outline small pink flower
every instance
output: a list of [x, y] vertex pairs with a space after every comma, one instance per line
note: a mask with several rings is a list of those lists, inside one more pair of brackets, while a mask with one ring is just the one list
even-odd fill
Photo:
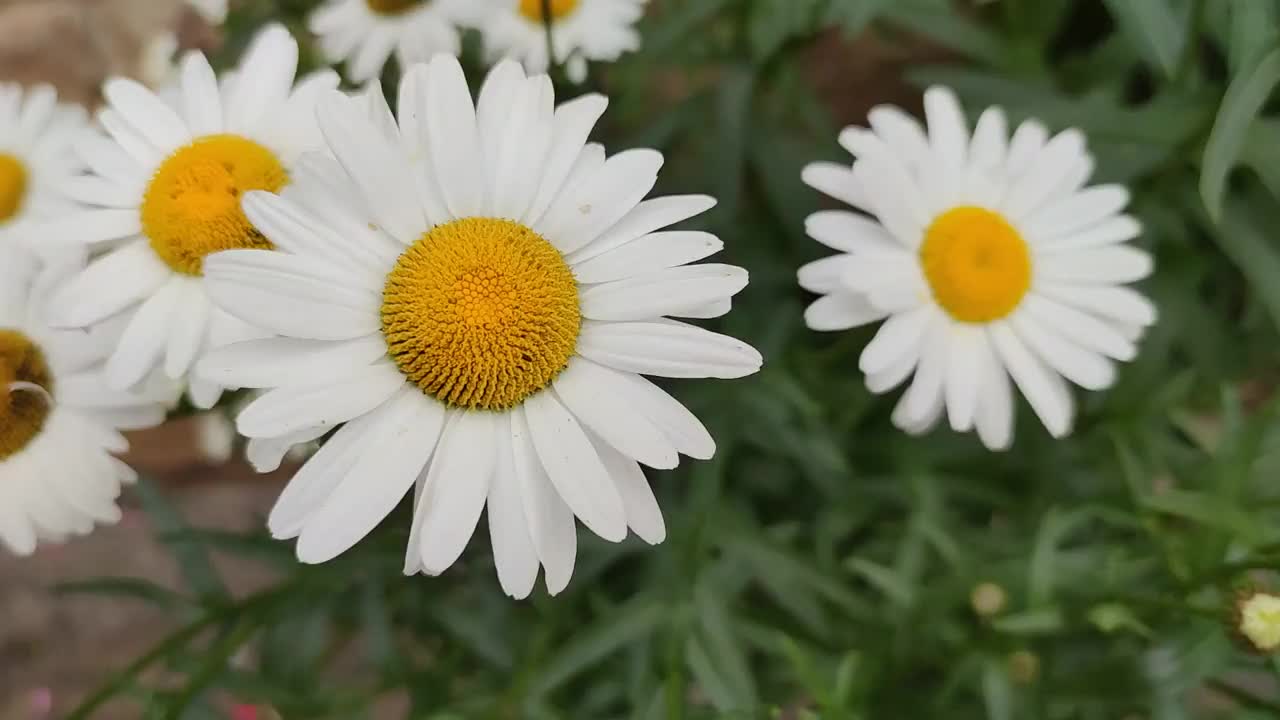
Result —
[[45, 718], [50, 716], [53, 708], [53, 694], [51, 689], [47, 687], [43, 687], [32, 690], [29, 696], [30, 703], [30, 707], [35, 718]]
[[231, 715], [232, 720], [259, 720], [259, 713], [257, 707], [251, 705], [241, 704], [233, 707]]

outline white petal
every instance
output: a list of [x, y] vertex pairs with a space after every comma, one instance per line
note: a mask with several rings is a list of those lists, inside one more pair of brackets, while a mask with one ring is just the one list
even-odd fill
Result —
[[1034, 159], [1031, 168], [1012, 184], [1002, 204], [1002, 208], [1007, 215], [1018, 220], [1028, 218], [1046, 203], [1055, 189], [1060, 186], [1063, 177], [1070, 172], [1074, 164], [1084, 152], [1085, 142], [1083, 134], [1075, 129], [1069, 129], [1054, 136]]
[[838, 331], [857, 327], [881, 320], [886, 317], [886, 313], [871, 305], [863, 296], [849, 293], [838, 293], [824, 296], [807, 307], [804, 316], [806, 325], [811, 329], [817, 331]]
[[1153, 269], [1151, 257], [1146, 252], [1127, 245], [1111, 245], [1092, 249], [1048, 255], [1038, 253], [1033, 261], [1037, 278], [1043, 278], [1049, 281], [1105, 285], [1129, 283], [1146, 278]]
[[1051, 201], [1027, 220], [1026, 235], [1037, 238], [1057, 238], [1093, 228], [1097, 224], [1115, 217], [1129, 202], [1129, 192], [1125, 187], [1118, 185], [1102, 185], [1080, 191], [1055, 202]]
[[749, 345], [733, 338], [693, 326], [675, 322], [585, 322], [580, 333], [577, 350], [582, 356], [609, 367], [630, 372], [668, 377], [710, 377], [728, 379], [740, 378], [758, 372], [763, 362], [761, 354]]
[[355, 183], [366, 206], [372, 211], [374, 220], [392, 236], [407, 244], [416, 240], [429, 228], [417, 196], [417, 182], [405, 156], [384, 137], [357, 102], [335, 91], [320, 101], [317, 114], [321, 129], [330, 148]]
[[136, 303], [150, 295], [173, 275], [172, 271], [157, 258], [146, 241], [135, 242], [96, 260], [59, 290], [50, 302], [50, 317], [55, 324], [66, 327], [83, 327], [100, 321]]
[[[603, 95], [587, 94], [561, 105], [555, 110], [553, 135], [551, 145], [546, 155], [547, 165], [542, 175], [538, 191], [523, 218], [524, 224], [531, 226], [541, 219], [561, 191], [592, 129], [607, 108], [608, 100]], [[638, 236], [664, 226], [659, 226], [637, 233]]]
[[565, 502], [585, 525], [602, 538], [612, 542], [620, 542], [626, 537], [626, 518], [622, 501], [607, 472], [578, 421], [551, 393], [541, 392], [528, 398], [522, 408], [533, 444], [550, 480]]
[[881, 105], [872, 108], [868, 113], [868, 119], [873, 130], [891, 147], [905, 158], [913, 168], [927, 168], [930, 164], [930, 150], [928, 138], [917, 120], [899, 108], [891, 105]]
[[966, 163], [968, 148], [970, 141], [967, 124], [959, 102], [953, 91], [946, 87], [936, 86], [928, 88], [924, 95], [924, 103], [932, 152], [938, 161], [951, 168], [960, 168]]
[[818, 162], [807, 165], [802, 171], [801, 180], [807, 185], [831, 197], [858, 208], [868, 209], [868, 201], [857, 181], [851, 166], [828, 162]]
[[351, 280], [381, 290], [381, 278], [390, 260], [403, 250], [403, 246], [383, 239], [381, 233], [367, 232], [352, 236], [342, 234], [343, 227], [334, 227], [326, 218], [310, 212], [301, 205], [301, 201], [312, 201], [311, 206], [324, 198], [312, 189], [294, 185], [286, 197], [264, 192], [249, 192], [241, 202], [247, 218], [279, 249], [297, 255], [308, 256], [351, 269]]
[[570, 255], [568, 259], [571, 265], [576, 265], [656, 231], [701, 214], [715, 205], [715, 199], [708, 196], [689, 195], [661, 197], [643, 201], [633, 209], [620, 221], [592, 243]]
[[440, 406], [410, 388], [395, 398], [381, 414], [375, 446], [365, 445], [360, 455], [337, 487], [318, 510], [307, 519], [298, 541], [297, 552], [299, 561], [312, 564], [326, 562], [348, 550], [376, 527], [400, 502], [430, 458], [435, 448], [443, 413]]
[[475, 530], [484, 507], [495, 465], [496, 414], [464, 411], [453, 414], [445, 428], [440, 443], [440, 451], [428, 471], [420, 515], [415, 521], [421, 523], [419, 543], [423, 568], [428, 574], [437, 575], [448, 569], [461, 555]]
[[386, 361], [352, 373], [349, 377], [325, 386], [289, 387], [271, 390], [249, 404], [237, 419], [237, 430], [247, 437], [277, 437], [312, 427], [333, 427], [372, 411], [405, 385], [405, 379], [391, 362]]
[[733, 266], [717, 264], [704, 264], [669, 269], [623, 280], [588, 287], [580, 293], [582, 315], [588, 319], [617, 321], [644, 320], [678, 313], [682, 310], [707, 304], [733, 296], [745, 288], [748, 282], [748, 274], [744, 269]]
[[147, 88], [134, 80], [120, 77], [108, 79], [103, 87], [104, 96], [115, 110], [152, 145], [164, 154], [168, 154], [191, 141], [191, 133], [177, 113]]
[[1036, 241], [1036, 251], [1050, 253], [1067, 252], [1115, 244], [1129, 241], [1139, 236], [1143, 230], [1141, 224], [1130, 216], [1122, 215], [1107, 220], [1080, 231]]
[[923, 237], [923, 233], [930, 220], [922, 200], [921, 191], [900, 159], [891, 154], [884, 144], [872, 139], [854, 167], [854, 174], [867, 196], [872, 209], [879, 220], [899, 242], [911, 249], [917, 248]]
[[908, 312], [892, 316], [882, 325], [873, 339], [865, 348], [859, 359], [859, 368], [868, 375], [881, 373], [892, 365], [903, 360], [913, 348], [917, 347], [935, 311], [923, 307]]
[[958, 432], [968, 431], [975, 422], [985, 365], [994, 362], [984, 330], [978, 325], [958, 324], [949, 329], [945, 381], [946, 409], [951, 427]]
[[1051, 282], [1036, 283], [1036, 292], [1054, 300], [1100, 317], [1141, 328], [1153, 325], [1157, 319], [1157, 309], [1147, 298], [1131, 288]]
[[248, 341], [214, 349], [200, 360], [195, 374], [226, 387], [241, 388], [269, 388], [283, 386], [321, 385], [340, 380], [352, 372], [364, 369], [386, 355], [386, 344], [378, 333], [359, 339], [337, 342], [274, 338]]
[[113, 388], [126, 389], [135, 386], [155, 367], [166, 347], [182, 293], [184, 282], [176, 278], [167, 283], [149, 299], [144, 302], [130, 320], [119, 340], [115, 350], [107, 362], [105, 371], [108, 382]]
[[691, 231], [670, 231], [653, 233], [586, 261], [573, 267], [573, 273], [580, 283], [589, 284], [613, 281], [692, 263], [719, 252], [724, 246], [722, 241], [711, 233]]
[[1099, 354], [1067, 340], [1047, 326], [1043, 325], [1023, 312], [1015, 312], [1009, 319], [1009, 324], [1028, 348], [1038, 356], [1045, 364], [1070, 381], [1086, 389], [1101, 390], [1111, 386], [1115, 381], [1115, 367], [1111, 362]]
[[1021, 310], [1046, 327], [1052, 328], [1066, 339], [1091, 350], [1120, 361], [1132, 360], [1136, 356], [1137, 350], [1133, 342], [1111, 324], [1103, 321], [1094, 316], [1063, 304], [1037, 293], [1030, 293], [1025, 300]]
[[252, 132], [269, 113], [278, 111], [285, 103], [293, 86], [299, 59], [299, 49], [296, 41], [282, 25], [272, 24], [257, 34], [247, 49], [239, 67], [235, 82], [226, 106], [226, 126], [229, 131], [240, 133]]
[[641, 468], [637, 463], [602, 442], [596, 442], [595, 446], [622, 498], [629, 528], [650, 545], [660, 544], [666, 537], [666, 529], [661, 509]]
[[536, 582], [539, 568], [539, 561], [526, 518], [521, 492], [521, 481], [517, 468], [512, 436], [511, 414], [497, 417], [495, 448], [495, 466], [488, 495], [487, 508], [489, 530], [498, 577], [504, 592], [515, 599], [523, 599], [529, 596]]
[[1068, 389], [1060, 376], [1050, 370], [1028, 350], [1012, 329], [1002, 323], [990, 325], [990, 334], [994, 347], [1008, 371], [1051, 435], [1059, 439], [1070, 433], [1073, 420], [1074, 406]]
[[456, 58], [448, 55], [438, 55], [430, 62], [426, 96], [427, 128], [434, 166], [449, 210], [455, 218], [471, 217], [481, 213], [484, 206], [484, 178], [480, 142], [475, 110], [464, 73]]
[[969, 150], [969, 160], [972, 165], [989, 170], [1000, 167], [1004, 163], [1008, 149], [1008, 128], [1006, 116], [1000, 107], [990, 107], [983, 112], [976, 124]]
[[175, 380], [185, 377], [201, 348], [206, 336], [210, 318], [210, 304], [199, 281], [192, 278], [176, 278], [182, 293], [176, 302], [172, 331], [169, 335], [165, 361], [165, 374]]
[[40, 224], [38, 230], [41, 244], [77, 247], [138, 235], [142, 230], [140, 213], [135, 209], [101, 209], [69, 214], [63, 217]]
[[1017, 178], [1024, 174], [1043, 149], [1048, 139], [1048, 132], [1044, 125], [1035, 120], [1026, 120], [1016, 129], [1010, 142], [1009, 150], [1006, 161], [1005, 173], [1008, 178]]
[[898, 250], [900, 246], [884, 227], [865, 216], [846, 211], [820, 211], [809, 216], [806, 220], [806, 232], [810, 237], [828, 247], [842, 252], [855, 254], [870, 253], [878, 253]]
[[677, 449], [658, 428], [646, 418], [636, 413], [628, 401], [631, 389], [624, 374], [602, 367], [580, 357], [572, 358], [568, 366], [554, 381], [555, 392], [568, 410], [586, 427], [607, 443], [628, 457], [658, 469], [673, 469], [679, 464]]
[[325, 434], [326, 428], [309, 428], [281, 438], [265, 439], [259, 438], [249, 439], [245, 449], [246, 458], [257, 473], [267, 473], [276, 471], [282, 463], [285, 457], [295, 446], [315, 441]]
[[362, 337], [380, 330], [380, 299], [377, 295], [329, 273], [325, 263], [309, 258], [264, 250], [234, 250], [209, 255], [204, 262], [205, 283], [209, 295], [219, 307], [244, 321], [285, 336], [321, 340], [344, 340]]
[[578, 186], [578, 191], [569, 188], [554, 202], [544, 218], [533, 227], [566, 255], [587, 245], [637, 207], [654, 186], [664, 159], [660, 152], [644, 149], [623, 151], [608, 158], [601, 169], [589, 177], [588, 181]]
[[994, 357], [983, 368], [980, 380], [979, 403], [976, 418], [977, 431], [981, 440], [988, 449], [999, 451], [1008, 449], [1012, 443], [1015, 411], [1010, 380], [1002, 362]]
[[204, 136], [222, 132], [224, 125], [224, 118], [216, 76], [205, 56], [201, 52], [191, 51], [184, 56], [181, 68], [181, 85], [183, 93], [183, 107], [187, 125], [194, 136]]
[[576, 559], [576, 527], [573, 513], [552, 484], [537, 454], [523, 411], [510, 412], [515, 469], [530, 535], [539, 558], [546, 570], [546, 583], [550, 594], [556, 595], [566, 587], [572, 575]]

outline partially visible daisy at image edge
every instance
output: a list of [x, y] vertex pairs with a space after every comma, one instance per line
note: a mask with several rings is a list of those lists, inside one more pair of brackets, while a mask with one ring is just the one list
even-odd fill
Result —
[[280, 193], [250, 192], [243, 202], [247, 214], [279, 251], [233, 250], [206, 259], [206, 284], [218, 306], [280, 335], [214, 350], [195, 371], [215, 383], [266, 390], [236, 418], [241, 435], [303, 442], [339, 428], [293, 478], [269, 515], [268, 528], [277, 539], [297, 538], [297, 556], [305, 563], [324, 563], [348, 550], [378, 525], [412, 489], [416, 498], [404, 572], [439, 575], [459, 559], [485, 511], [500, 583], [508, 596], [529, 596], [542, 566], [550, 593], [563, 591], [573, 572], [577, 546], [575, 517], [607, 541], [620, 542], [631, 531], [654, 545], [666, 537], [663, 516], [641, 467], [674, 468], [681, 454], [705, 460], [715, 453], [715, 440], [690, 410], [643, 376], [737, 379], [759, 371], [763, 358], [747, 344], [677, 319], [722, 317], [748, 282], [746, 270], [730, 265], [697, 262], [721, 250], [724, 243], [708, 232], [663, 230], [712, 208], [714, 199], [698, 195], [649, 198], [664, 158], [656, 150], [630, 150], [610, 156], [587, 138], [608, 104], [604, 96], [586, 95], [556, 107], [551, 81], [507, 60], [493, 69], [474, 103], [461, 67], [451, 55], [411, 67], [401, 82], [397, 120], [377, 92], [358, 99], [331, 92], [319, 105], [320, 124], [333, 156], [310, 154], [294, 185]]
[[[107, 105], [98, 115], [107, 136], [88, 138], [78, 146], [92, 173], [63, 182], [60, 188], [87, 208], [43, 225], [36, 234], [41, 243], [93, 249], [100, 256], [66, 282], [51, 300], [50, 321], [63, 328], [85, 328], [112, 318], [123, 318], [128, 324], [107, 364], [107, 376], [114, 388], [125, 389], [140, 383], [159, 368], [174, 380], [183, 380], [197, 357], [208, 348], [260, 335], [250, 324], [210, 305], [201, 277], [205, 255], [222, 249], [271, 246], [240, 210], [240, 197], [253, 190], [278, 190], [288, 185], [295, 160], [321, 143], [314, 115], [315, 98], [339, 85], [337, 74], [326, 70], [307, 76], [294, 86], [299, 46], [283, 26], [273, 25], [260, 32], [250, 45], [234, 79], [220, 84], [204, 55], [192, 51], [182, 59], [180, 81], [170, 92], [175, 106], [134, 80], [113, 77], [103, 87]], [[192, 379], [189, 393], [196, 406], [211, 407], [224, 388]]]
[[346, 62], [346, 75], [353, 83], [364, 84], [379, 77], [390, 57], [394, 54], [403, 69], [414, 62], [425, 61], [439, 51], [456, 55], [461, 52], [460, 28], [473, 24], [490, 0], [329, 0], [309, 15], [308, 27], [318, 38], [319, 47], [327, 60], [334, 63]]
[[[82, 107], [59, 102], [54, 88], [45, 84], [27, 88], [13, 83], [0, 83], [0, 248], [18, 248], [20, 237], [30, 235], [32, 225], [76, 210], [76, 205], [62, 189], [84, 170], [84, 165], [75, 151], [75, 144], [91, 132], [87, 114]], [[21, 245], [24, 250], [43, 256], [67, 249], [50, 246], [35, 240]]]
[[984, 111], [972, 131], [952, 90], [935, 86], [924, 94], [928, 130], [899, 108], [881, 105], [869, 112], [870, 128], [849, 127], [839, 136], [840, 144], [856, 158], [852, 166], [820, 162], [804, 169], [804, 182], [859, 211], [826, 210], [807, 218], [807, 234], [839, 254], [810, 263], [798, 271], [801, 286], [822, 296], [804, 314], [810, 329], [838, 331], [884, 321], [858, 361], [870, 389], [881, 394], [913, 378], [891, 417], [894, 425], [912, 434], [925, 433], [945, 415], [955, 431], [974, 430], [989, 449], [1007, 449], [1013, 441], [1015, 405], [1011, 379], [1053, 438], [1065, 437], [1073, 428], [1075, 407], [1068, 382], [1090, 390], [1104, 390], [1116, 381], [1116, 362], [1134, 359], [1139, 338], [1157, 319], [1156, 307], [1139, 292], [1127, 286], [1152, 272], [1151, 256], [1128, 243], [1143, 231], [1138, 221], [1123, 212], [1131, 196], [1121, 185], [1086, 186], [1095, 166], [1081, 131], [1071, 128], [1053, 136], [1036, 120], [1025, 121], [1009, 136], [1005, 113], [997, 107]]
[[[549, 0], [551, 39], [555, 54], [555, 64], [564, 66], [571, 82], [580, 83], [587, 78], [588, 62], [614, 62], [623, 54], [640, 49], [642, 39], [634, 26], [643, 15], [648, 0]], [[494, 7], [484, 18], [481, 25], [486, 54], [494, 60], [505, 57], [520, 61], [530, 73], [548, 72], [549, 67], [544, 0], [489, 0]]]
[[42, 542], [58, 543], [90, 532], [97, 525], [113, 525], [123, 517], [116, 501], [123, 486], [137, 480], [134, 471], [116, 457], [129, 447], [120, 431], [148, 428], [163, 422], [170, 393], [165, 387], [137, 393], [115, 391], [107, 387], [101, 365], [107, 349], [96, 334], [51, 329], [43, 320], [42, 305], [52, 273], [66, 271], [62, 266], [40, 273], [34, 263], [24, 263], [14, 248], [0, 248], [0, 545], [19, 555], [31, 555]]

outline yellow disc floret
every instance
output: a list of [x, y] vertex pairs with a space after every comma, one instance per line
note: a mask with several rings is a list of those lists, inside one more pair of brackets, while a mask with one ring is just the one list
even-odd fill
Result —
[[1031, 285], [1032, 266], [1029, 248], [1017, 230], [998, 214], [981, 208], [965, 206], [953, 209], [937, 217], [927, 230], [919, 253], [924, 271], [936, 302], [956, 320], [969, 323], [986, 323], [1005, 317], [1017, 307]]
[[28, 182], [28, 173], [23, 163], [15, 156], [0, 152], [0, 224], [15, 217], [21, 208], [26, 194]]
[[[544, 21], [544, 0], [519, 0], [519, 9], [522, 15], [534, 22], [540, 23]], [[576, 10], [580, 0], [549, 0], [548, 5], [553, 20], [561, 20]]]
[[560, 253], [545, 239], [521, 223], [498, 219], [466, 218], [435, 227], [420, 238], [400, 258], [386, 281], [381, 314], [383, 331], [390, 354], [403, 374], [430, 396], [452, 406], [484, 410], [510, 409], [549, 384], [566, 366], [575, 348], [581, 324], [577, 283]]
[[242, 211], [240, 201], [244, 193], [255, 190], [278, 191], [287, 184], [289, 177], [279, 159], [270, 151], [252, 140], [233, 135], [216, 135], [202, 138], [176, 151], [161, 164], [147, 188], [141, 208], [143, 229], [157, 255], [175, 271], [190, 275], [201, 275], [203, 258], [213, 252], [241, 248], [271, 249], [269, 241], [253, 227]]
[[48, 399], [37, 392], [13, 387], [15, 383], [25, 383], [43, 388], [47, 393], [52, 393], [52, 375], [40, 349], [21, 332], [0, 328], [0, 462], [19, 452], [41, 432], [50, 411]]
[[376, 14], [385, 15], [398, 15], [406, 12], [421, 4], [425, 0], [365, 0], [369, 9]]

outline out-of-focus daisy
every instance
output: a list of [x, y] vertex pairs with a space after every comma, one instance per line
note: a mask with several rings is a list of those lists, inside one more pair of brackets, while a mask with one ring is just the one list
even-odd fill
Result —
[[62, 269], [57, 265], [38, 276], [31, 258], [10, 247], [0, 249], [0, 544], [19, 555], [30, 555], [40, 542], [60, 542], [72, 536], [88, 533], [96, 524], [113, 524], [122, 517], [116, 502], [121, 486], [136, 479], [132, 470], [113, 456], [127, 449], [127, 443], [119, 431], [153, 426], [164, 420], [163, 394], [116, 392], [105, 385], [101, 361], [107, 349], [93, 333], [57, 331], [47, 327], [39, 310], [51, 276]]
[[[13, 83], [0, 83], [0, 247], [15, 246], [23, 235], [30, 235], [31, 224], [73, 211], [76, 205], [63, 193], [65, 185], [83, 171], [83, 164], [74, 150], [75, 143], [90, 132], [85, 111], [81, 107], [59, 103], [54, 88], [42, 85], [27, 89]], [[36, 238], [26, 248], [38, 252], [51, 250]]]
[[[565, 65], [569, 80], [581, 83], [587, 77], [587, 61], [615, 62], [623, 53], [637, 50], [640, 46], [640, 35], [633, 27], [643, 14], [647, 0], [549, 0], [551, 39], [557, 64]], [[521, 61], [529, 72], [545, 72], [548, 68], [548, 50], [543, 0], [489, 0], [495, 6], [484, 18], [481, 25], [486, 51], [493, 58], [509, 57]]]
[[804, 182], [864, 212], [822, 211], [807, 220], [809, 236], [841, 253], [804, 266], [798, 276], [805, 289], [824, 295], [805, 312], [810, 328], [834, 332], [887, 319], [859, 360], [871, 390], [882, 393], [915, 376], [893, 415], [895, 425], [913, 434], [929, 430], [944, 412], [957, 431], [975, 429], [988, 448], [1003, 449], [1012, 443], [1014, 407], [1010, 376], [1053, 437], [1062, 437], [1073, 428], [1074, 405], [1067, 381], [1095, 391], [1112, 385], [1116, 362], [1133, 359], [1141, 332], [1156, 321], [1156, 309], [1143, 295], [1123, 285], [1145, 278], [1153, 267], [1148, 254], [1126, 243], [1141, 234], [1140, 223], [1123, 212], [1130, 195], [1121, 185], [1085, 186], [1095, 166], [1079, 130], [1067, 130], [1051, 137], [1040, 122], [1025, 121], [1009, 139], [1005, 116], [998, 107], [985, 110], [971, 135], [960, 106], [950, 89], [934, 87], [925, 93], [928, 131], [896, 107], [877, 107], [870, 112], [871, 129], [847, 128], [839, 141], [856, 159], [852, 167], [821, 163], [805, 168]]
[[354, 82], [365, 83], [378, 77], [393, 52], [402, 68], [428, 59], [438, 51], [457, 55], [461, 51], [460, 27], [471, 23], [484, 7], [485, 0], [331, 0], [311, 14], [308, 27], [318, 36], [321, 50], [331, 62], [347, 62], [347, 76]]
[[185, 0], [186, 4], [195, 10], [209, 23], [215, 25], [221, 25], [226, 19], [228, 12], [228, 0]]
[[[337, 87], [338, 76], [328, 71], [311, 76], [293, 87], [299, 48], [285, 29], [273, 25], [255, 40], [235, 77], [221, 87], [203, 54], [191, 53], [183, 59], [177, 108], [133, 80], [111, 79], [104, 88], [108, 106], [99, 116], [110, 138], [93, 138], [80, 148], [93, 173], [62, 184], [64, 191], [93, 208], [40, 228], [44, 242], [103, 248], [105, 254], [72, 278], [53, 300], [52, 320], [64, 327], [85, 327], [125, 312], [128, 324], [106, 368], [113, 387], [128, 389], [160, 366], [171, 378], [182, 379], [203, 349], [256, 335], [249, 324], [211, 306], [201, 280], [204, 256], [221, 249], [271, 246], [240, 210], [240, 197], [253, 190], [279, 190], [288, 184], [295, 161], [303, 152], [321, 145], [313, 108], [319, 93]], [[211, 406], [222, 390], [214, 385], [193, 380], [190, 393], [196, 405]]]
[[566, 587], [576, 555], [574, 516], [603, 538], [620, 542], [630, 529], [652, 544], [665, 538], [665, 523], [639, 464], [671, 469], [681, 454], [708, 459], [716, 449], [710, 435], [688, 409], [641, 376], [738, 378], [758, 371], [762, 357], [746, 344], [673, 319], [722, 316], [748, 281], [744, 269], [720, 264], [688, 265], [720, 250], [723, 243], [708, 233], [659, 230], [708, 210], [714, 201], [701, 195], [644, 199], [654, 186], [663, 157], [648, 149], [609, 156], [586, 138], [607, 105], [605, 98], [590, 94], [556, 108], [549, 77], [527, 77], [513, 61], [495, 67], [474, 105], [460, 65], [450, 56], [412, 67], [401, 84], [398, 124], [381, 100], [371, 115], [365, 102], [333, 93], [320, 104], [320, 126], [337, 161], [310, 155], [295, 184], [280, 196], [253, 192], [244, 200], [245, 211], [282, 252], [230, 251], [208, 258], [206, 280], [216, 304], [283, 337], [241, 343], [210, 354], [197, 371], [214, 382], [269, 390], [238, 416], [238, 430], [249, 438], [306, 437], [343, 424], [290, 483], [268, 519], [273, 535], [298, 538], [297, 553], [304, 562], [324, 562], [347, 550], [380, 522], [415, 484], [417, 500], [405, 571], [441, 574], [461, 555], [486, 507], [499, 577], [508, 595], [527, 597], [542, 564], [552, 593]]

